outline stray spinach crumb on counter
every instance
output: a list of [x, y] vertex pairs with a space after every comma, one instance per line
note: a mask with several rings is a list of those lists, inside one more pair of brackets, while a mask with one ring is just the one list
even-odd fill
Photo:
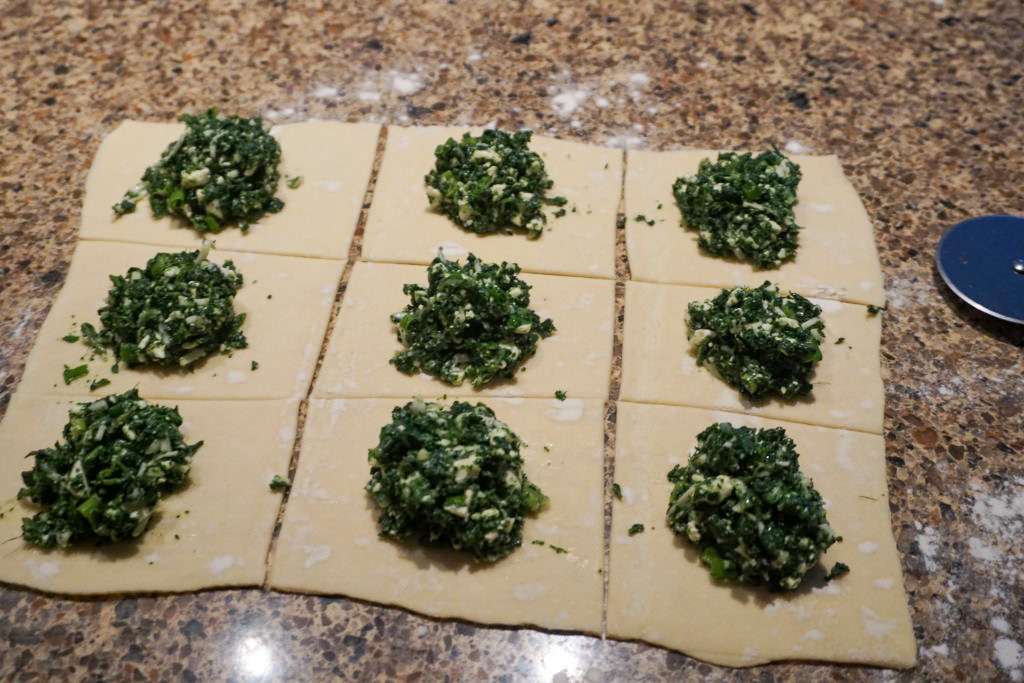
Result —
[[234, 313], [233, 299], [244, 278], [229, 259], [222, 266], [207, 260], [210, 243], [205, 243], [200, 251], [156, 254], [143, 268], [131, 267], [124, 276], [110, 275], [112, 286], [108, 293], [106, 304], [98, 312], [101, 328], [98, 333], [90, 323], [83, 323], [80, 328], [87, 343], [98, 351], [113, 350], [118, 360], [130, 367], [145, 365], [175, 368], [188, 368], [212, 353], [247, 347], [246, 338], [240, 329], [246, 317], [245, 313]]
[[[823, 500], [811, 481], [801, 473], [795, 445], [782, 428], [768, 429], [737, 428], [728, 423], [716, 423], [701, 432], [686, 466], [676, 465], [667, 476], [672, 485], [666, 521], [674, 532], [702, 549], [700, 558], [715, 579], [742, 582], [780, 592], [795, 590], [827, 549], [842, 538], [836, 535], [826, 519]], [[832, 579], [844, 573], [840, 565], [831, 571]]]
[[631, 536], [644, 532], [646, 526], [642, 523], [635, 523], [630, 526], [627, 532], [629, 536]]
[[774, 148], [757, 156], [727, 152], [721, 153], [715, 162], [705, 159], [700, 162], [698, 173], [680, 176], [673, 185], [673, 193], [684, 217], [683, 224], [697, 231], [699, 245], [713, 256], [725, 256], [754, 262], [759, 268], [775, 268], [795, 254], [799, 228], [796, 224], [792, 207], [797, 202], [796, 189], [802, 175], [800, 168]]
[[221, 231], [225, 227], [236, 224], [246, 233], [250, 224], [266, 214], [279, 212], [285, 204], [275, 196], [279, 178], [280, 146], [259, 117], [243, 118], [236, 115], [218, 117], [216, 107], [198, 115], [182, 114], [181, 119], [187, 126], [186, 132], [164, 150], [159, 161], [146, 169], [141, 182], [127, 191], [123, 199], [112, 208], [117, 216], [133, 212], [139, 200], [148, 195], [153, 215], [158, 218], [168, 215], [176, 216], [200, 233]]
[[407, 349], [396, 353], [390, 362], [403, 373], [424, 372], [456, 387], [467, 379], [476, 389], [496, 379], [514, 377], [519, 366], [535, 353], [538, 340], [555, 333], [555, 326], [551, 319], [543, 320], [529, 308], [531, 286], [518, 278], [521, 269], [516, 263], [487, 264], [470, 253], [464, 265], [445, 259], [440, 252], [428, 268], [428, 286], [405, 284], [402, 291], [411, 298], [405, 309], [389, 316], [397, 326], [398, 339]]
[[789, 398], [810, 394], [812, 386], [808, 379], [815, 365], [822, 357], [820, 346], [824, 339], [824, 326], [820, 307], [798, 294], [780, 295], [777, 285], [767, 282], [756, 288], [738, 287], [723, 291], [713, 299], [691, 302], [687, 310], [688, 339], [692, 348], [696, 349], [698, 367], [709, 363], [722, 379], [750, 398], [761, 398], [773, 395]]
[[392, 422], [381, 429], [378, 445], [369, 451], [370, 479], [365, 487], [380, 509], [379, 537], [401, 540], [412, 538], [426, 545], [444, 547], [471, 554], [480, 563], [499, 560], [521, 545], [524, 515], [538, 511], [549, 499], [526, 477], [520, 452], [522, 442], [486, 405], [455, 401], [450, 408], [418, 398], [392, 410]]
[[280, 492], [289, 489], [292, 484], [288, 479], [279, 475], [275, 474], [269, 483], [269, 489], [274, 492]]
[[22, 520], [22, 538], [44, 548], [61, 547], [82, 542], [116, 542], [138, 537], [143, 534], [162, 497], [178, 489], [185, 483], [193, 454], [204, 443], [186, 444], [180, 431], [182, 419], [177, 409], [152, 405], [139, 398], [137, 390], [133, 389], [121, 394], [108, 396], [91, 402], [79, 403], [69, 411], [69, 420], [63, 430], [65, 442], [27, 454], [36, 461], [33, 468], [22, 473], [24, 486], [17, 495], [39, 506], [41, 511]]
[[498, 130], [486, 130], [477, 138], [466, 132], [460, 141], [450, 138], [435, 150], [436, 166], [425, 175], [427, 197], [431, 205], [466, 231], [481, 233], [522, 231], [530, 238], [538, 237], [547, 223], [542, 206], [564, 206], [567, 200], [563, 197], [545, 197], [545, 192], [553, 186], [553, 181], [548, 177], [542, 157], [527, 148], [533, 132], [523, 131], [514, 133]]

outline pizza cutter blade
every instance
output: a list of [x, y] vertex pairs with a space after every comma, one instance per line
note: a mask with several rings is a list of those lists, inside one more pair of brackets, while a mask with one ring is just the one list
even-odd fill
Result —
[[1003, 320], [1024, 324], [1024, 218], [1010, 215], [992, 215], [972, 218], [955, 225], [941, 239], [937, 247], [936, 262], [940, 275], [951, 290], [972, 307]]

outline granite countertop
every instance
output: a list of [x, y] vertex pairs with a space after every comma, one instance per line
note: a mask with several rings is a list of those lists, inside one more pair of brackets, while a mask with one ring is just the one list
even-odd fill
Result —
[[404, 124], [496, 124], [599, 144], [649, 149], [765, 146], [838, 154], [874, 221], [889, 300], [881, 341], [888, 399], [885, 420], [892, 512], [919, 649], [918, 668], [896, 673], [867, 668], [783, 663], [746, 671], [719, 668], [645, 644], [437, 620], [347, 599], [282, 594], [255, 589], [76, 601], [0, 586], [0, 679], [213, 679], [218, 680], [329, 678], [600, 680], [769, 677], [773, 679], [1024, 678], [1024, 544], [1024, 328], [986, 318], [953, 298], [935, 273], [934, 247], [943, 230], [972, 215], [1024, 212], [1024, 11], [1017, 0], [814, 3], [616, 2], [434, 2], [352, 3], [337, 9], [299, 7], [307, 3], [215, 3], [120, 3], [11, 1], [0, 27], [0, 121], [0, 339], [0, 413], [19, 382], [28, 350], [64, 278], [74, 245], [86, 171], [102, 137], [124, 118], [163, 121], [211, 105], [280, 122], [317, 118]]

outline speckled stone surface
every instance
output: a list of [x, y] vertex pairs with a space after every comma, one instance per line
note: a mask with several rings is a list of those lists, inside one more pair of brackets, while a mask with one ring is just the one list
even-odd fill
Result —
[[427, 619], [401, 611], [348, 600], [244, 590], [113, 600], [68, 600], [0, 586], [0, 678], [5, 680], [118, 679], [189, 680], [378, 679], [567, 680], [788, 679], [1022, 680], [1024, 579], [1024, 328], [987, 319], [950, 296], [933, 266], [935, 243], [946, 228], [971, 215], [1024, 212], [1024, 9], [1018, 0], [807, 3], [622, 2], [576, 3], [366, 2], [332, 8], [278, 1], [257, 10], [235, 2], [201, 3], [50, 3], [10, 0], [0, 22], [0, 339], [0, 412], [21, 377], [26, 354], [61, 282], [74, 246], [85, 175], [100, 140], [121, 118], [164, 120], [212, 105], [281, 122], [312, 117], [405, 124], [495, 123], [598, 144], [644, 148], [797, 146], [839, 156], [874, 221], [891, 306], [884, 319], [882, 348], [887, 384], [886, 431], [893, 517], [919, 648], [918, 668], [896, 673], [865, 668], [783, 663], [746, 671], [718, 668], [648, 645]]

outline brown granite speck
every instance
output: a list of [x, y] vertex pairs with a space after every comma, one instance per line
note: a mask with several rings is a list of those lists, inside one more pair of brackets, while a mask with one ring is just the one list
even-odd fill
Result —
[[[63, 277], [73, 249], [85, 175], [100, 140], [121, 118], [164, 120], [211, 105], [286, 122], [310, 117], [403, 124], [495, 123], [588, 142], [662, 149], [685, 146], [734, 148], [797, 141], [815, 152], [838, 154], [873, 218], [890, 300], [883, 327], [883, 363], [887, 376], [886, 431], [893, 517], [921, 654], [917, 669], [896, 675], [904, 680], [1009, 677], [994, 657], [996, 638], [1019, 639], [1024, 579], [1001, 565], [1022, 566], [1021, 516], [985, 517], [986, 504], [1018, 495], [1024, 482], [1024, 328], [988, 319], [951, 296], [934, 272], [934, 244], [945, 229], [965, 217], [995, 212], [1024, 214], [1024, 41], [1024, 12], [1016, 0], [953, 3], [672, 3], [655, 1], [479, 5], [468, 2], [397, 2], [378, 15], [375, 3], [351, 3], [339, 8], [215, 5], [186, 0], [178, 3], [15, 3], [6, 9], [0, 37], [0, 332], [0, 412], [22, 375], [25, 357]], [[879, 679], [879, 669], [778, 663], [747, 672], [719, 668], [644, 644], [434, 620], [356, 601], [247, 590], [103, 600], [73, 600], [0, 587], [0, 678], [224, 679], [241, 678], [549, 679], [563, 670], [569, 680], [680, 679]], [[395, 89], [394, 76], [416, 74], [425, 87], [409, 94]], [[574, 90], [584, 98], [575, 110], [555, 109], [555, 96]], [[994, 629], [997, 616], [1012, 624], [1008, 635]]]

